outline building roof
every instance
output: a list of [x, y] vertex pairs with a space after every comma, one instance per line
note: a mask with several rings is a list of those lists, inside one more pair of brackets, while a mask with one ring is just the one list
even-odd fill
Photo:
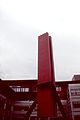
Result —
[[76, 81], [80, 80], [80, 74], [78, 75], [74, 75], [72, 79], [72, 81]]

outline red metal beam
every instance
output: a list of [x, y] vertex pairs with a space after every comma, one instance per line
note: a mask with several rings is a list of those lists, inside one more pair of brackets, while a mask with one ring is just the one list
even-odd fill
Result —
[[51, 37], [49, 37], [48, 33], [46, 33], [38, 37], [38, 85], [41, 84], [48, 82], [54, 82], [55, 81], [54, 78], [54, 76], [53, 63], [52, 52]]
[[18, 86], [27, 87], [31, 88], [37, 85], [37, 80], [33, 79], [34, 80], [1, 80], [0, 83], [1, 86]]
[[36, 100], [35, 100], [30, 107], [27, 112], [24, 118], [24, 120], [29, 120], [29, 118], [33, 110], [36, 106]]
[[51, 37], [49, 37], [48, 33], [46, 33], [44, 34], [40, 36], [39, 35], [38, 42], [38, 92], [37, 96], [38, 106], [38, 116], [43, 117], [55, 117], [56, 115], [56, 111], [57, 113], [56, 108], [57, 110], [56, 106], [55, 94], [55, 92], [53, 96], [53, 91], [51, 86], [55, 84], [54, 70], [53, 61], [52, 54]]

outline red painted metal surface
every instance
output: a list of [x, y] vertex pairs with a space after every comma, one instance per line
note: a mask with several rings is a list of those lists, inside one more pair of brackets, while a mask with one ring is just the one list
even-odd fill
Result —
[[37, 84], [37, 80], [35, 79], [31, 80], [33, 79], [29, 80], [4, 80], [0, 81], [0, 88], [6, 86], [18, 86], [30, 88], [34, 88]]
[[38, 97], [37, 95], [38, 99], [38, 116], [43, 117], [56, 117], [56, 100], [54, 99], [55, 95], [55, 93], [53, 98], [53, 95], [52, 90], [50, 88], [46, 88], [44, 89], [39, 89], [38, 92]]
[[38, 106], [38, 116], [43, 117], [55, 117], [56, 115], [56, 107], [55, 92], [53, 95], [53, 91], [51, 86], [54, 85], [55, 81], [54, 72], [53, 60], [52, 55], [51, 37], [49, 37], [48, 33], [46, 33], [44, 34], [40, 36], [39, 35], [38, 42], [38, 92], [37, 96]]
[[46, 82], [51, 82], [52, 81], [53, 83], [53, 73], [52, 75], [53, 70], [51, 69], [53, 69], [52, 60], [52, 55], [51, 44], [51, 40], [48, 34], [49, 33], [46, 33], [44, 34], [40, 36], [39, 35], [38, 42], [38, 84], [42, 84]]

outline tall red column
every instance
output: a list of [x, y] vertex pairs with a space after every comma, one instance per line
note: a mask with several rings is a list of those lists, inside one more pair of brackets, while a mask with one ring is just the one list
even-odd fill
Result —
[[51, 37], [47, 34], [49, 33], [46, 33], [38, 37], [38, 92], [37, 96], [38, 108], [38, 116], [43, 117], [56, 117], [56, 105], [55, 92], [53, 91], [53, 87], [55, 87], [55, 82], [54, 67], [52, 52], [52, 48]]

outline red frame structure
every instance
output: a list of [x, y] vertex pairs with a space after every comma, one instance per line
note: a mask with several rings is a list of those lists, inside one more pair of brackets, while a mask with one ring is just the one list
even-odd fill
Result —
[[[48, 33], [46, 33], [38, 37], [38, 80], [20, 80], [2, 81], [1, 79], [0, 84], [0, 94], [1, 94], [7, 98], [7, 104], [11, 103], [10, 104], [10, 108], [14, 101], [21, 100], [31, 100], [35, 101], [33, 103], [28, 110], [24, 118], [24, 120], [28, 120], [32, 112], [36, 105], [36, 104], [38, 105], [37, 108], [38, 118], [42, 118], [46, 120], [47, 120], [47, 118], [51, 119], [55, 120], [54, 119], [58, 120], [57, 115], [57, 105], [58, 105], [60, 110], [62, 114], [62, 116], [61, 120], [63, 119], [65, 120], [69, 120], [66, 115], [65, 111], [62, 105], [59, 97], [57, 92], [56, 91], [56, 84], [60, 84], [59, 82], [55, 83], [54, 66], [53, 56], [52, 49], [52, 43], [51, 38]], [[20, 86], [20, 88], [29, 88], [29, 91], [27, 92], [16, 92], [11, 88]], [[4, 116], [7, 116], [4, 118], [11, 120], [8, 115], [9, 114], [5, 113]], [[65, 97], [66, 92], [64, 92], [63, 94], [62, 92], [62, 97]], [[64, 81], [63, 86], [65, 86], [66, 83]], [[6, 110], [8, 109], [9, 110], [7, 107]], [[62, 88], [64, 89], [64, 87]], [[67, 83], [68, 85], [68, 82]]]

